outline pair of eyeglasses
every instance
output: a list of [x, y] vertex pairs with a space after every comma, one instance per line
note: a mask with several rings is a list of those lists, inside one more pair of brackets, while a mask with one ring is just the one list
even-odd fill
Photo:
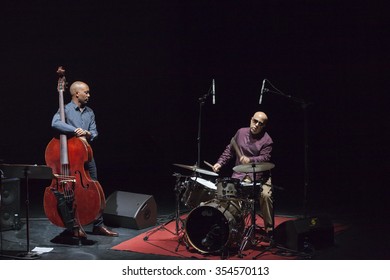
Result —
[[264, 124], [264, 123], [260, 121], [253, 118], [252, 117], [252, 122], [255, 124], [260, 124], [258, 125], [263, 126]]

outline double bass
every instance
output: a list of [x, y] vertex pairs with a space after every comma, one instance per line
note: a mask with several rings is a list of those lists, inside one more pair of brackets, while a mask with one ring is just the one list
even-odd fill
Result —
[[[51, 222], [57, 226], [70, 229], [86, 225], [91, 223], [100, 216], [105, 206], [105, 198], [103, 190], [99, 182], [95, 180], [91, 179], [89, 172], [85, 168], [85, 164], [93, 159], [93, 151], [86, 139], [78, 137], [62, 134], [53, 138], [48, 144], [45, 151], [45, 160], [47, 165], [53, 169], [53, 178], [50, 186], [46, 187], [44, 194], [44, 210], [46, 215]], [[62, 67], [58, 67], [57, 74], [59, 75], [57, 88], [59, 95], [59, 106], [60, 120], [66, 123], [63, 94], [66, 84], [65, 71]]]

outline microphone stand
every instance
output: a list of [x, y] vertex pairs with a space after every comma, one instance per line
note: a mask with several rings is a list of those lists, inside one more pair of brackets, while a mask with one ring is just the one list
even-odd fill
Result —
[[[3, 176], [3, 172], [0, 168], [0, 215], [3, 205], [3, 182], [2, 184]], [[3, 254], [3, 238], [2, 227], [2, 223], [0, 220], [0, 256], [4, 255]]]
[[303, 130], [304, 136], [304, 187], [303, 210], [303, 215], [305, 219], [307, 216], [308, 194], [309, 188], [309, 178], [308, 155], [308, 148], [309, 150], [308, 141], [308, 130], [307, 111], [307, 107], [313, 103], [307, 102], [303, 99], [292, 96], [284, 93], [272, 85], [272, 83], [266, 79], [264, 80], [268, 81], [275, 90], [265, 89], [264, 88], [264, 92], [268, 92], [276, 94], [284, 97], [296, 103], [300, 104], [303, 110], [304, 126]]
[[199, 105], [199, 109], [198, 126], [197, 145], [197, 158], [196, 167], [199, 167], [201, 160], [201, 129], [202, 111], [203, 105], [204, 105], [207, 98], [211, 93], [212, 91], [212, 87], [211, 85], [207, 93], [202, 96], [198, 99]]

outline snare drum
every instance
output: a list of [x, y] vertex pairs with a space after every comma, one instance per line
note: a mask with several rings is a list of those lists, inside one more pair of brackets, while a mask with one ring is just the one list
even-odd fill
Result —
[[239, 197], [245, 199], [251, 198], [252, 199], [256, 199], [259, 197], [262, 185], [261, 183], [256, 183], [255, 188], [252, 187], [254, 187], [253, 183], [242, 182], [240, 183], [239, 192]]
[[182, 202], [187, 206], [193, 208], [197, 207], [201, 202], [205, 202], [215, 198], [217, 188], [213, 182], [197, 177], [191, 177], [189, 181], [187, 182], [188, 184], [187, 188], [182, 197]]

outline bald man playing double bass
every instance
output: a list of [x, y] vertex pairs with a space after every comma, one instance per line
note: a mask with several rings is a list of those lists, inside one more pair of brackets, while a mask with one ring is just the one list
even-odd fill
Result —
[[[85, 139], [89, 142], [95, 140], [98, 135], [94, 112], [90, 107], [86, 106], [90, 97], [90, 89], [88, 85], [81, 81], [75, 81], [70, 87], [71, 101], [64, 107], [66, 122], [61, 121], [59, 110], [53, 117], [52, 122], [52, 126], [57, 132], [71, 136], [81, 137]], [[119, 234], [104, 226], [102, 214], [93, 223], [93, 227], [92, 234], [115, 237]], [[97, 171], [94, 159], [92, 157], [92, 160], [88, 162], [86, 168], [89, 172], [90, 176], [93, 180], [97, 181]], [[77, 237], [86, 238], [86, 233], [77, 225], [75, 225], [75, 231], [69, 231], [69, 234]]]

